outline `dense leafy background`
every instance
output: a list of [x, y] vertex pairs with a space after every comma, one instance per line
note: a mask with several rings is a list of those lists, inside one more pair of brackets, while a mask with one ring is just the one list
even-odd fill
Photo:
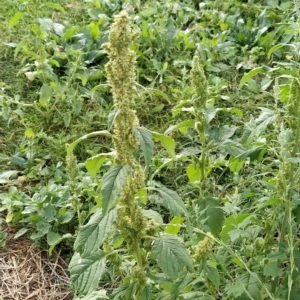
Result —
[[[0, 49], [0, 196], [1, 223], [17, 227], [16, 237], [26, 234], [34, 241], [41, 243], [52, 250], [60, 241], [68, 250], [66, 257], [72, 252], [72, 247], [79, 225], [83, 225], [88, 234], [98, 234], [98, 223], [106, 227], [100, 246], [111, 229], [105, 226], [105, 218], [96, 214], [88, 218], [100, 201], [100, 196], [116, 198], [121, 187], [116, 187], [109, 196], [106, 181], [108, 177], [117, 174], [115, 168], [108, 171], [111, 162], [105, 158], [113, 156], [112, 144], [105, 131], [112, 123], [116, 112], [111, 113], [113, 103], [103, 66], [109, 61], [101, 45], [107, 41], [108, 31], [114, 15], [125, 9], [130, 13], [133, 26], [139, 33], [133, 47], [137, 55], [137, 112], [142, 127], [134, 133], [143, 143], [138, 159], [147, 166], [151, 191], [144, 203], [145, 215], [159, 223], [172, 223], [155, 242], [151, 262], [156, 260], [162, 271], [152, 270], [152, 280], [159, 283], [156, 289], [143, 292], [143, 299], [296, 299], [299, 293], [300, 263], [298, 245], [299, 199], [297, 178], [294, 186], [287, 232], [284, 240], [278, 240], [286, 209], [277, 182], [290, 163], [298, 170], [299, 158], [290, 151], [289, 145], [293, 139], [286, 103], [289, 95], [289, 79], [297, 73], [299, 41], [299, 14], [297, 1], [264, 0], [240, 1], [235, 0], [213, 1], [111, 1], [107, 0], [50, 2], [38, 0], [24, 1], [2, 0], [0, 7], [0, 29], [2, 35]], [[206, 112], [209, 160], [202, 175], [197, 167], [197, 159], [201, 153], [201, 142], [193, 129], [195, 121], [192, 102], [193, 91], [188, 77], [194, 54], [199, 56], [208, 80], [210, 97]], [[194, 275], [178, 273], [185, 268], [192, 269], [187, 251], [203, 237], [205, 232], [211, 232], [218, 240], [211, 254]], [[103, 134], [80, 140], [74, 151], [78, 161], [75, 185], [68, 177], [65, 160], [67, 151], [66, 145], [93, 131], [103, 131]], [[117, 286], [111, 270], [99, 275], [104, 260], [96, 260], [104, 254], [100, 250], [95, 257], [86, 260], [86, 266], [98, 275], [104, 287]], [[113, 293], [112, 299], [130, 299], [131, 295], [121, 284]], [[195, 232], [181, 231], [182, 218], [188, 209], [190, 226], [200, 229]], [[181, 255], [177, 265], [170, 265], [162, 253], [164, 247], [169, 248], [172, 256]], [[206, 179], [205, 196], [199, 192], [199, 180], [204, 180], [203, 175]], [[105, 291], [100, 291], [94, 299], [107, 299]], [[154, 155], [152, 159], [152, 140], [148, 138], [150, 131], [155, 142]], [[86, 279], [75, 270], [75, 282]], [[0, 244], [5, 245], [5, 231], [0, 232]], [[99, 283], [93, 280], [86, 288], [90, 291]], [[84, 253], [84, 240], [75, 247]], [[125, 272], [132, 267], [129, 260], [123, 267]], [[70, 266], [76, 268], [77, 260], [73, 257]], [[140, 198], [148, 196], [142, 190]]]

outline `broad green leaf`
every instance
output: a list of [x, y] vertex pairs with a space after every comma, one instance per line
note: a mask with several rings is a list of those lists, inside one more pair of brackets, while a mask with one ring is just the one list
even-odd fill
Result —
[[194, 128], [195, 124], [195, 121], [193, 120], [186, 120], [176, 125], [172, 125], [166, 130], [164, 134], [167, 135], [168, 135], [173, 131], [177, 129], [179, 129], [179, 130], [182, 134], [186, 134], [189, 128]]
[[243, 167], [245, 163], [245, 160], [241, 160], [238, 158], [234, 157], [230, 157], [229, 162], [229, 168], [231, 172], [239, 172]]
[[58, 239], [52, 241], [53, 244], [51, 246], [48, 251], [49, 255], [52, 255], [52, 253], [55, 247], [61, 242], [66, 239], [72, 238], [73, 237], [72, 234], [68, 233], [66, 234], [65, 234]]
[[245, 160], [246, 158], [250, 158], [250, 161], [254, 161], [257, 160], [259, 161], [262, 157], [266, 149], [266, 148], [262, 146], [259, 146], [245, 151], [244, 152], [237, 156], [237, 158], [241, 160]]
[[173, 158], [175, 158], [176, 154], [175, 153], [175, 141], [169, 136], [152, 131], [151, 132], [152, 134], [154, 139], [156, 142], [160, 142], [163, 147], [168, 151], [169, 155]]
[[200, 167], [195, 168], [194, 164], [190, 164], [187, 168], [186, 170], [189, 180], [191, 183], [195, 183], [196, 181], [200, 181], [206, 178], [208, 174], [205, 172], [204, 171], [205, 178], [202, 178], [202, 169], [201, 171]]
[[101, 135], [109, 137], [111, 137], [111, 133], [108, 131], [104, 130], [102, 131], [98, 131], [87, 134], [81, 137], [69, 145], [68, 144], [67, 151], [67, 155], [70, 155], [74, 149], [77, 145], [78, 144], [83, 141], [91, 137], [93, 137]]
[[142, 210], [142, 212], [147, 218], [152, 219], [156, 222], [161, 224], [163, 223], [163, 219], [161, 215], [155, 211], [150, 209], [151, 210]]
[[233, 285], [230, 286], [227, 290], [227, 296], [234, 295], [236, 299], [238, 297], [245, 293], [249, 295], [253, 299], [261, 299], [261, 295], [260, 290], [261, 290], [261, 286], [257, 279], [252, 276], [252, 275], [248, 273], [244, 273], [246, 274], [239, 275]]
[[14, 236], [14, 239], [16, 239], [21, 236], [25, 234], [29, 229], [27, 228], [20, 228], [22, 229], [18, 230]]
[[40, 97], [39, 101], [40, 105], [46, 108], [48, 107], [50, 97], [52, 96], [52, 89], [49, 85], [45, 84], [42, 85], [40, 92]]
[[130, 283], [130, 284], [125, 292], [125, 296], [124, 299], [127, 300], [131, 300], [133, 295], [134, 295], [136, 291], [137, 283], [135, 282], [134, 282]]
[[167, 188], [164, 186], [160, 186], [157, 188], [149, 188], [159, 193], [162, 201], [161, 204], [165, 207], [175, 216], [185, 216], [187, 212], [184, 204], [182, 200], [176, 192]]
[[263, 67], [259, 67], [254, 69], [253, 69], [249, 72], [243, 76], [240, 82], [239, 87], [240, 88], [248, 81], [253, 77], [261, 73], [264, 73], [264, 69]]
[[88, 294], [95, 290], [98, 286], [100, 280], [106, 271], [106, 267], [105, 252], [99, 251], [88, 258], [82, 258], [79, 253], [75, 253], [72, 258], [69, 267], [71, 281], [73, 288], [77, 293], [84, 295]]
[[96, 172], [100, 169], [103, 163], [107, 157], [114, 157], [114, 152], [110, 152], [112, 153], [102, 153], [89, 158], [89, 159], [86, 160], [85, 165], [89, 173], [92, 177], [94, 177], [96, 176]]
[[112, 295], [111, 295], [113, 300], [121, 299], [123, 300], [125, 296], [126, 290], [127, 290], [129, 286], [125, 284], [120, 284], [117, 288], [113, 290]]
[[57, 10], [61, 12], [65, 12], [65, 9], [59, 4], [54, 3], [50, 2], [46, 3], [44, 5], [50, 8]]
[[106, 291], [102, 289], [102, 290], [97, 291], [93, 291], [93, 292], [83, 297], [78, 297], [72, 299], [74, 300], [105, 300], [110, 298], [106, 295]]
[[267, 56], [269, 60], [271, 56], [275, 51], [276, 51], [287, 45], [288, 44], [278, 44], [274, 46], [269, 50]]
[[182, 217], [175, 216], [171, 221], [168, 226], [167, 225], [164, 231], [164, 232], [168, 234], [172, 234], [177, 235], [181, 228], [180, 224], [181, 225], [184, 221], [184, 218]]
[[185, 246], [179, 238], [173, 235], [163, 234], [155, 240], [152, 250], [153, 255], [162, 271], [172, 279], [176, 279], [181, 271], [185, 266], [189, 271], [193, 271], [193, 264], [190, 256], [188, 251]]
[[49, 233], [48, 231], [47, 238], [47, 242], [49, 246], [50, 244], [50, 246], [56, 243], [61, 237], [61, 235], [55, 232], [51, 231]]
[[24, 14], [21, 12], [16, 12], [12, 18], [10, 20], [9, 24], [9, 28], [12, 28], [19, 23], [19, 22], [23, 17]]
[[237, 127], [235, 126], [225, 125], [221, 127], [213, 127], [208, 129], [208, 134], [209, 140], [212, 140], [216, 142], [217, 143], [221, 143], [227, 140], [232, 137], [237, 129]]
[[210, 265], [206, 265], [205, 268], [205, 272], [206, 270], [208, 280], [213, 284], [215, 288], [218, 288], [220, 284], [220, 278], [218, 270], [214, 267]]
[[87, 224], [79, 228], [79, 232], [74, 244], [74, 250], [82, 255], [81, 256], [87, 257], [98, 250], [100, 248], [107, 237], [115, 228], [114, 225], [116, 219], [117, 213], [116, 215], [116, 210], [111, 210], [107, 215], [103, 216], [102, 214], [102, 210], [98, 209], [92, 216]]
[[202, 292], [189, 292], [181, 295], [182, 299], [187, 300], [215, 300], [215, 297], [214, 297]]
[[141, 294], [139, 295], [138, 299], [141, 300], [151, 300], [153, 299], [151, 288], [150, 286], [146, 286], [143, 290]]
[[198, 221], [200, 222], [204, 222], [204, 224], [208, 225], [211, 231], [211, 232], [214, 236], [218, 236], [220, 232], [222, 229], [224, 218], [224, 214], [218, 201], [212, 198], [207, 198], [205, 199], [198, 199], [197, 204], [198, 208], [201, 213], [198, 217]]
[[185, 290], [188, 285], [192, 280], [193, 279], [190, 273], [185, 273], [173, 283], [171, 290], [171, 295], [175, 296], [174, 298], [180, 294], [180, 292]]
[[232, 215], [227, 218], [224, 222], [224, 225], [220, 237], [221, 235], [221, 240], [224, 242], [228, 241], [230, 237], [228, 234], [230, 231], [236, 229], [238, 225], [244, 221], [250, 214], [238, 214], [236, 215]]
[[283, 271], [278, 265], [278, 261], [277, 260], [275, 261], [271, 261], [267, 263], [264, 267], [264, 275], [267, 276], [275, 277], [280, 276], [282, 275]]
[[150, 131], [147, 129], [143, 127], [136, 127], [138, 128], [134, 128], [132, 132], [139, 142], [139, 143], [144, 155], [145, 161], [146, 166], [148, 167], [151, 161], [153, 154], [154, 143], [152, 139], [152, 135]]
[[113, 167], [103, 176], [102, 181], [103, 184], [101, 190], [101, 196], [103, 213], [104, 215], [114, 206], [116, 201], [119, 196], [122, 189], [122, 188], [127, 181], [128, 176], [131, 172], [131, 168], [127, 165], [123, 166], [122, 165], [118, 165]]
[[143, 10], [139, 13], [140, 16], [146, 18], [151, 16], [157, 13], [157, 10], [156, 9], [152, 7], [149, 7]]
[[108, 130], [109, 132], [112, 128], [114, 124], [116, 117], [120, 114], [121, 110], [119, 109], [115, 109], [111, 111], [108, 116]]
[[48, 32], [52, 30], [53, 28], [53, 20], [48, 18], [38, 18], [38, 21], [40, 25], [44, 30]]

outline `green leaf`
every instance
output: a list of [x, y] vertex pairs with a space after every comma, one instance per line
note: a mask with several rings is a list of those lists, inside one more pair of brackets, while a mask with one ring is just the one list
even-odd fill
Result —
[[132, 132], [139, 142], [142, 150], [143, 151], [146, 165], [148, 167], [151, 161], [153, 154], [154, 143], [152, 139], [152, 135], [150, 131], [147, 129], [143, 127], [136, 127], [138, 128], [134, 128]]
[[117, 213], [116, 215], [116, 210], [111, 210], [108, 214], [103, 217], [102, 210], [98, 209], [92, 216], [89, 221], [86, 225], [80, 227], [79, 232], [74, 244], [74, 250], [82, 255], [82, 256], [87, 257], [98, 250], [102, 245], [104, 241], [107, 237], [115, 228], [114, 224], [116, 219]]
[[192, 280], [192, 277], [190, 273], [185, 273], [176, 280], [175, 283], [173, 283], [171, 290], [171, 295], [172, 295], [176, 296], [172, 298], [174, 298], [179, 295], [179, 293], [185, 289]]
[[83, 297], [78, 298], [78, 297], [72, 299], [75, 300], [105, 300], [110, 298], [106, 295], [106, 291], [102, 289], [102, 290], [99, 291], [95, 291], [89, 294], [82, 298]]
[[108, 130], [110, 131], [112, 128], [114, 124], [116, 117], [120, 114], [121, 110], [119, 109], [115, 109], [111, 111], [108, 116]]
[[224, 222], [224, 225], [220, 237], [221, 235], [221, 240], [224, 242], [228, 241], [230, 239], [229, 232], [237, 228], [239, 224], [243, 222], [250, 214], [239, 214], [235, 215], [232, 215], [227, 218]]
[[243, 167], [245, 163], [245, 160], [240, 160], [239, 158], [231, 157], [230, 156], [229, 163], [229, 168], [231, 172], [239, 172]]
[[121, 299], [123, 300], [125, 296], [126, 290], [128, 289], [128, 285], [126, 284], [121, 284], [115, 289], [114, 289], [111, 296], [113, 297], [112, 299], [114, 300]]
[[288, 44], [278, 44], [274, 46], [268, 51], [267, 58], [270, 59], [271, 55], [276, 51], [287, 45]]
[[269, 261], [264, 267], [264, 275], [267, 276], [275, 277], [280, 276], [282, 275], [283, 271], [278, 265], [278, 261]]
[[22, 229], [18, 230], [14, 236], [14, 239], [16, 239], [21, 236], [25, 234], [29, 229], [27, 228], [20, 228]]
[[208, 280], [213, 284], [216, 289], [219, 287], [220, 283], [220, 277], [217, 268], [214, 267], [210, 265], [206, 265], [205, 268], [205, 272], [206, 270]]
[[252, 276], [251, 274], [247, 273], [238, 276], [236, 281], [234, 283], [227, 291], [227, 296], [234, 295], [235, 297], [236, 298], [240, 296], [245, 293], [249, 295], [253, 299], [261, 299], [261, 295], [260, 290], [261, 290], [261, 286], [257, 279]]
[[117, 165], [112, 168], [103, 176], [102, 181], [103, 184], [101, 190], [101, 196], [103, 213], [104, 215], [114, 206], [115, 202], [119, 196], [122, 189], [122, 188], [127, 181], [128, 176], [131, 172], [131, 168], [127, 165], [123, 166], [121, 165]]
[[59, 240], [61, 237], [61, 235], [55, 232], [51, 231], [49, 233], [48, 231], [47, 238], [47, 242], [49, 246], [50, 244], [50, 246], [56, 243], [58, 239]]
[[146, 286], [143, 290], [141, 294], [139, 295], [138, 299], [141, 300], [150, 300], [154, 299], [152, 297], [152, 293], [151, 288], [150, 286]]
[[173, 131], [177, 129], [179, 129], [179, 130], [182, 134], [186, 134], [189, 128], [194, 128], [195, 124], [195, 121], [193, 120], [186, 120], [176, 125], [172, 125], [166, 130], [164, 134], [167, 135], [171, 133]]
[[145, 18], [149, 17], [157, 13], [157, 10], [156, 9], [152, 7], [149, 7], [145, 9], [140, 12], [139, 15]]
[[73, 237], [72, 234], [68, 233], [66, 234], [65, 234], [58, 239], [55, 240], [51, 246], [48, 251], [49, 255], [52, 255], [52, 253], [55, 247], [61, 242], [66, 239], [72, 238]]
[[65, 9], [59, 4], [54, 3], [50, 2], [46, 3], [44, 5], [50, 8], [57, 10], [61, 12], [65, 12]]
[[40, 97], [39, 101], [40, 105], [46, 108], [48, 107], [50, 97], [52, 96], [52, 89], [49, 85], [45, 84], [42, 85], [40, 92]]
[[151, 132], [152, 134], [154, 139], [156, 142], [160, 142], [162, 146], [166, 149], [171, 157], [174, 158], [176, 157], [175, 150], [175, 141], [169, 136], [152, 131]]
[[168, 234], [172, 234], [177, 235], [181, 228], [180, 224], [181, 225], [185, 219], [181, 217], [175, 216], [171, 221], [168, 226], [167, 225], [164, 231], [164, 232]]
[[153, 210], [142, 210], [142, 212], [147, 218], [152, 219], [156, 222], [160, 224], [164, 223], [163, 222], [163, 219], [161, 215], [155, 211]]
[[24, 14], [21, 12], [16, 12], [12, 18], [10, 20], [9, 24], [9, 28], [12, 28], [19, 23], [19, 22], [23, 17]]
[[204, 222], [200, 224], [205, 224], [209, 226], [211, 232], [214, 236], [218, 236], [220, 232], [222, 229], [224, 218], [224, 214], [218, 201], [212, 198], [207, 198], [205, 199], [201, 199], [197, 201], [198, 208], [201, 213], [197, 218], [198, 218], [198, 222]]
[[264, 67], [260, 67], [253, 69], [249, 72], [243, 76], [240, 82], [239, 87], [240, 88], [248, 81], [253, 77], [261, 73], [264, 73]]
[[109, 131], [105, 130], [101, 131], [92, 132], [81, 137], [69, 145], [68, 144], [67, 151], [67, 155], [70, 155], [76, 146], [81, 142], [87, 139], [88, 138], [97, 136], [101, 135], [109, 137], [111, 137], [111, 133]]
[[100, 169], [103, 163], [108, 156], [113, 156], [113, 155], [108, 153], [106, 154], [99, 154], [92, 157], [86, 160], [85, 165], [89, 173], [92, 177], [94, 177], [96, 176], [96, 172]]
[[152, 250], [153, 255], [162, 271], [172, 279], [176, 279], [181, 271], [185, 266], [189, 271], [193, 271], [193, 264], [190, 256], [188, 251], [184, 245], [178, 237], [171, 235], [163, 234], [155, 240]]
[[85, 295], [90, 293], [96, 289], [100, 280], [106, 271], [106, 267], [105, 252], [99, 251], [88, 258], [83, 258], [77, 253], [74, 254], [71, 260], [69, 267], [70, 274], [72, 285], [75, 291], [80, 294]]
[[215, 300], [215, 298], [214, 297], [202, 292], [187, 292], [189, 293], [182, 294], [182, 299], [187, 300]]
[[157, 188], [151, 188], [151, 190], [153, 190], [159, 193], [162, 201], [161, 204], [162, 205], [168, 209], [174, 216], [185, 216], [187, 213], [185, 206], [182, 200], [176, 192], [167, 188], [166, 187], [161, 185]]

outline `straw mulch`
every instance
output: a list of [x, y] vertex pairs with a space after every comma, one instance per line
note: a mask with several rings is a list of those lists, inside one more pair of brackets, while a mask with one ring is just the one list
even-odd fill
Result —
[[66, 272], [67, 265], [58, 253], [49, 258], [47, 251], [39, 249], [33, 245], [31, 241], [23, 237], [16, 239], [13, 238], [14, 234], [11, 229], [7, 229], [8, 235], [6, 246], [5, 248], [0, 248], [0, 300], [69, 300], [73, 298], [69, 288], [69, 278]]

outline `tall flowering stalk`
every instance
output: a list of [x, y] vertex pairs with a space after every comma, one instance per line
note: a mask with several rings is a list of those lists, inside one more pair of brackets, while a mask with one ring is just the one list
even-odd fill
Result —
[[133, 129], [139, 127], [139, 122], [134, 109], [135, 104], [134, 100], [135, 96], [134, 86], [135, 80], [135, 67], [136, 59], [135, 52], [129, 49], [136, 34], [132, 31], [127, 13], [124, 11], [115, 17], [115, 21], [111, 27], [109, 37], [109, 41], [102, 46], [107, 52], [110, 60], [106, 66], [107, 78], [110, 85], [114, 100], [115, 116], [113, 131], [113, 141], [116, 152], [115, 163], [118, 165], [129, 166], [131, 170], [126, 183], [123, 187], [119, 196], [117, 206], [117, 228], [119, 229], [124, 240], [127, 244], [128, 250], [133, 253], [137, 262], [137, 266], [134, 270], [133, 278], [139, 283], [141, 288], [145, 283], [144, 264], [141, 246], [141, 240], [145, 234], [147, 222], [135, 197], [136, 194], [144, 185], [145, 176], [142, 167], [135, 160], [134, 154], [138, 148], [139, 144], [133, 133]]

